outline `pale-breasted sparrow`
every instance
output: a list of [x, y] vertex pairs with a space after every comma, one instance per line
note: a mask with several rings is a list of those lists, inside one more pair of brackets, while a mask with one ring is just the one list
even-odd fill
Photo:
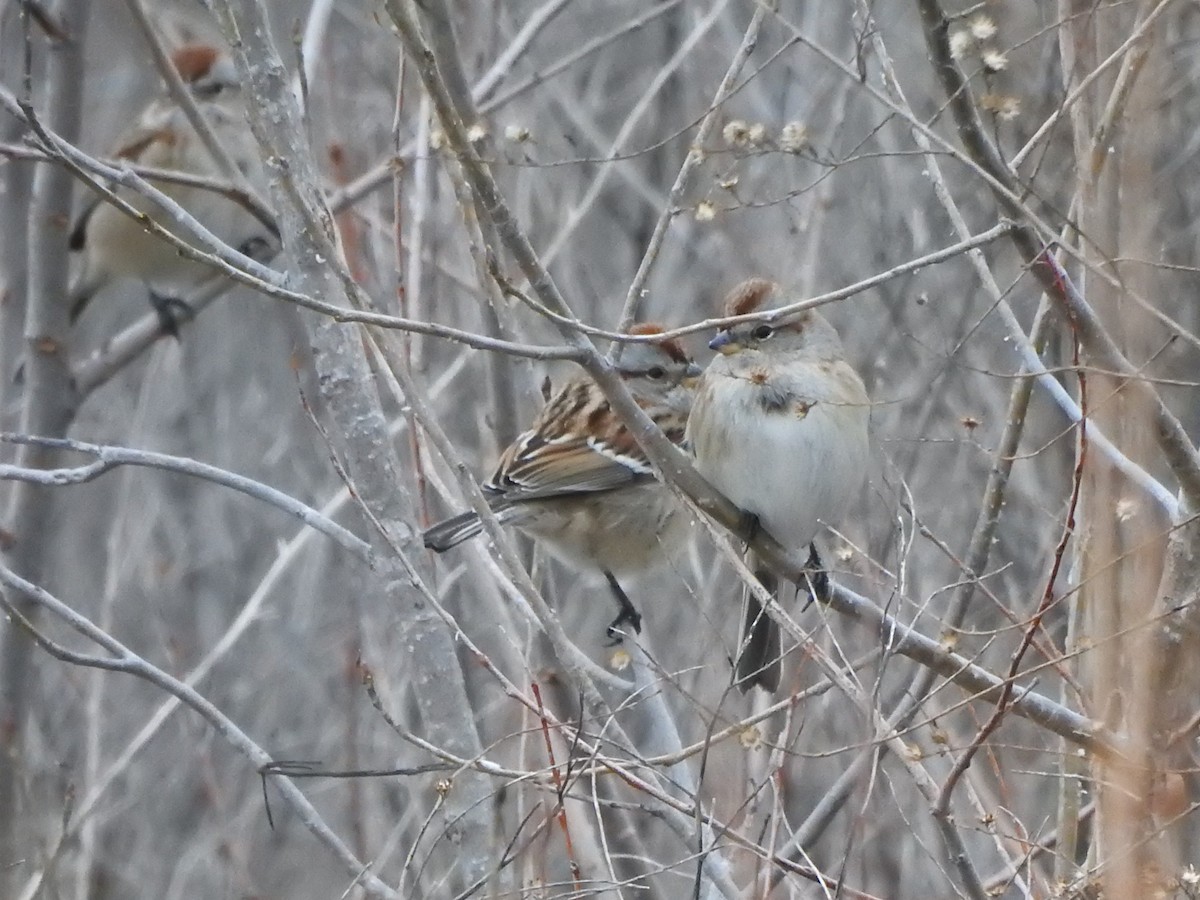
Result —
[[[484, 490], [496, 518], [537, 538], [553, 555], [575, 567], [601, 570], [621, 610], [609, 627], [609, 636], [618, 637], [617, 629], [625, 623], [640, 632], [640, 615], [618, 582], [618, 578], [642, 572], [668, 560], [687, 539], [689, 520], [665, 486], [656, 480], [649, 461], [596, 384], [585, 375], [566, 383], [548, 402], [531, 426], [506, 449]], [[625, 346], [616, 368], [634, 399], [673, 442], [681, 442], [699, 370], [674, 339]], [[476, 512], [466, 512], [435, 525], [424, 533], [425, 546], [441, 553], [483, 530]], [[635, 334], [661, 333], [660, 325], [641, 324], [630, 330]]]
[[[182, 256], [176, 248], [98, 196], [87, 204], [71, 231], [70, 247], [83, 253], [83, 263], [70, 288], [71, 320], [76, 320], [92, 297], [115, 278], [134, 278], [146, 284], [166, 333], [177, 334], [177, 314], [190, 312], [180, 296], [212, 276], [213, 269]], [[256, 144], [247, 126], [244, 101], [234, 65], [227, 55], [207, 44], [186, 44], [173, 51], [171, 61], [197, 100], [201, 112], [229, 156], [256, 189], [265, 181]], [[227, 181], [181, 108], [167, 96], [152, 101], [118, 140], [111, 156], [139, 165]], [[240, 204], [216, 191], [158, 180], [154, 186], [185, 209], [217, 237], [235, 248], [246, 248], [271, 233], [267, 226]], [[129, 188], [118, 188], [116, 193], [129, 204], [185, 239], [154, 202]]]
[[[810, 548], [810, 568], [821, 568], [814, 542], [820, 523], [837, 519], [862, 486], [868, 461], [868, 426], [870, 403], [861, 378], [846, 361], [837, 331], [811, 308], [769, 323], [753, 321], [719, 331], [708, 346], [720, 353], [704, 371], [685, 433], [699, 472], [726, 497], [753, 518], [783, 546], [790, 549]], [[773, 692], [779, 684], [781, 643], [777, 626], [752, 597], [747, 605], [746, 632], [736, 666], [739, 687], [744, 690], [755, 683]], [[755, 277], [734, 288], [725, 299], [725, 316], [743, 315], [786, 304], [789, 299], [774, 282]]]

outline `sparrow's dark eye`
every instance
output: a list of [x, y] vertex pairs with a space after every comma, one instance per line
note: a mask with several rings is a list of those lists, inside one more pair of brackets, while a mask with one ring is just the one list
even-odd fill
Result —
[[666, 370], [660, 366], [655, 366], [648, 369], [646, 373], [649, 378], [653, 380], [662, 380], [666, 375]]
[[771, 325], [761, 324], [754, 328], [751, 334], [754, 339], [759, 340], [764, 340], [772, 336], [774, 330]]

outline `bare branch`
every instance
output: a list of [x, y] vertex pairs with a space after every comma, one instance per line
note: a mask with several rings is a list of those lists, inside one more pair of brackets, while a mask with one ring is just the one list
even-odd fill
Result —
[[0, 441], [26, 446], [80, 453], [95, 457], [97, 462], [81, 467], [49, 469], [33, 469], [0, 464], [0, 480], [16, 480], [48, 486], [62, 486], [89, 482], [115, 469], [126, 465], [159, 469], [209, 481], [232, 489], [280, 509], [335, 541], [339, 545], [369, 563], [371, 558], [370, 546], [343, 527], [321, 515], [318, 511], [263, 483], [192, 459], [147, 451], [111, 446], [104, 446], [75, 440], [6, 433], [0, 433]]
[[[262, 749], [214, 704], [198, 692], [147, 661], [42, 588], [20, 577], [5, 566], [0, 565], [0, 583], [20, 594], [108, 652], [109, 658], [88, 657], [68, 651], [63, 651], [60, 657], [69, 662], [100, 666], [109, 670], [133, 675], [171, 694], [197, 713], [232, 747], [257, 769], [272, 763], [271, 755]], [[330, 828], [303, 794], [290, 780], [281, 779], [278, 784], [282, 797], [308, 829], [341, 863], [352, 877], [360, 878], [371, 897], [398, 898], [396, 893], [370, 873], [363, 874], [366, 868]], [[19, 612], [18, 607], [0, 594], [0, 603], [11, 612]], [[43, 642], [44, 649], [57, 651], [59, 645]]]

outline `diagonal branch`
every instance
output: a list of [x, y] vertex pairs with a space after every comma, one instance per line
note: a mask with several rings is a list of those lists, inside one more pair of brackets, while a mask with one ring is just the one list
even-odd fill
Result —
[[[38, 633], [30, 634], [42, 647], [65, 661], [126, 673], [148, 682], [170, 694], [195, 711], [228, 743], [258, 768], [270, 764], [273, 759], [216, 705], [188, 684], [180, 681], [134, 652], [66, 604], [42, 588], [22, 578], [5, 566], [0, 565], [0, 583], [65, 623], [80, 634], [102, 647], [109, 655], [105, 657], [86, 656], [72, 651], [59, 652], [59, 647]], [[291, 780], [280, 778], [277, 783], [282, 797], [319, 841], [329, 849], [352, 877], [360, 878], [369, 896], [389, 900], [400, 896], [371, 873], [325, 822], [307, 798]], [[17, 605], [0, 593], [0, 604], [9, 612], [19, 612]], [[28, 620], [21, 616], [16, 627], [24, 627]]]
[[630, 324], [636, 319], [650, 273], [693, 173], [705, 159], [707, 153], [703, 149], [716, 124], [719, 113], [725, 101], [731, 94], [737, 77], [757, 45], [760, 31], [768, 10], [767, 5], [757, 5], [739, 47], [730, 63], [698, 128], [687, 155], [668, 194], [666, 204], [656, 224], [627, 293], [617, 326], [617, 331], [627, 331]]
[[65, 438], [53, 438], [0, 432], [0, 442], [39, 447], [45, 450], [72, 451], [94, 457], [95, 461], [84, 466], [49, 469], [24, 467], [0, 463], [0, 480], [22, 481], [49, 486], [62, 486], [89, 482], [117, 468], [128, 465], [159, 469], [209, 481], [232, 489], [280, 509], [333, 540], [345, 549], [370, 562], [371, 552], [369, 545], [351, 532], [314, 509], [285, 493], [253, 479], [188, 458], [129, 448], [101, 445]]

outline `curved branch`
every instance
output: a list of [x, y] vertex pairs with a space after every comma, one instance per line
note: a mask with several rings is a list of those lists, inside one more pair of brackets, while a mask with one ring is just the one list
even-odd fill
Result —
[[0, 480], [11, 480], [51, 486], [59, 486], [89, 482], [119, 467], [128, 465], [158, 469], [208, 481], [227, 487], [280, 509], [333, 540], [340, 546], [366, 561], [372, 560], [370, 546], [347, 529], [324, 516], [318, 511], [283, 492], [255, 480], [193, 459], [148, 451], [83, 442], [77, 440], [0, 432], [0, 442], [82, 453], [95, 457], [96, 461], [88, 465], [70, 468], [40, 469], [0, 464]]
[[[22, 595], [38, 607], [53, 615], [108, 652], [110, 657], [94, 657], [65, 650], [60, 654], [58, 646], [39, 635], [30, 635], [45, 649], [64, 660], [130, 674], [171, 694], [196, 712], [232, 747], [241, 753], [257, 771], [273, 762], [273, 758], [255, 742], [217, 706], [193, 688], [170, 675], [134, 652], [63, 602], [39, 586], [25, 580], [5, 566], [0, 565], [0, 583]], [[316, 809], [290, 779], [280, 777], [278, 787], [283, 800], [293, 809], [309, 831], [339, 859], [347, 872], [362, 883], [372, 897], [399, 900], [399, 895], [370, 872], [368, 866], [361, 862], [324, 821]], [[15, 612], [15, 606], [0, 592], [0, 604], [9, 612]]]

